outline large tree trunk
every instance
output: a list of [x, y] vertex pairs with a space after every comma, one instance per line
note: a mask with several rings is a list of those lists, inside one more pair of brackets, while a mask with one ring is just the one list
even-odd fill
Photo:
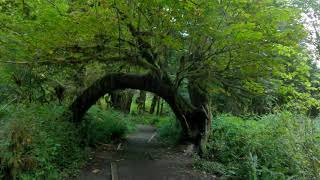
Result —
[[[205, 113], [205, 118], [198, 122], [201, 130], [200, 130], [202, 134], [201, 133], [200, 146], [201, 154], [206, 154], [206, 146], [208, 139], [210, 135], [212, 116], [210, 102], [207, 90], [206, 83], [204, 83], [199, 80], [189, 79], [188, 88], [190, 99], [192, 104], [197, 107], [202, 109], [201, 110]], [[205, 87], [202, 86], [204, 85]]]
[[186, 101], [183, 97], [176, 92], [172, 85], [170, 81], [166, 78], [161, 79], [156, 76], [151, 74], [139, 75], [133, 74], [115, 73], [113, 74], [109, 74], [94, 83], [88, 88], [74, 101], [70, 107], [71, 113], [71, 118], [73, 122], [79, 122], [82, 118], [86, 112], [97, 100], [105, 94], [112, 92], [116, 90], [121, 90], [129, 88], [142, 90], [154, 93], [164, 99], [170, 106], [180, 123], [183, 130], [184, 136], [187, 140], [192, 141], [198, 148], [200, 145], [204, 129], [203, 125], [207, 118], [206, 113], [201, 108], [197, 108], [192, 105]]

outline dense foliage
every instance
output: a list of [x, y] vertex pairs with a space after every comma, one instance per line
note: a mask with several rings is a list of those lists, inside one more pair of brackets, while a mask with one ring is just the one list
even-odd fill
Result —
[[[2, 62], [20, 64], [3, 67], [11, 75], [3, 75], [3, 81], [14, 83], [0, 88], [14, 92], [28, 100], [50, 101], [55, 95], [60, 98], [55, 89], [61, 85], [74, 95], [87, 84], [98, 78], [106, 72], [121, 71], [125, 72], [166, 71], [173, 79], [176, 86], [184, 91], [187, 81], [196, 80], [203, 89], [209, 93], [217, 110], [238, 113], [266, 113], [278, 108], [292, 109], [314, 114], [319, 104], [317, 95], [319, 74], [306, 47], [302, 45], [307, 36], [307, 32], [301, 22], [301, 10], [286, 1], [270, 1], [266, 0], [254, 2], [248, 1], [182, 1], [178, 3], [171, 1], [123, 1], [115, 2], [102, 0], [96, 1], [26, 1], [18, 2], [6, 0], [1, 3], [1, 30], [0, 49]], [[149, 54], [158, 56], [152, 58], [154, 62], [144, 59]], [[139, 45], [140, 41], [149, 43]], [[8, 97], [5, 92], [2, 96]]]
[[[60, 172], [69, 171], [66, 169], [77, 167], [77, 164], [82, 162], [84, 158], [85, 152], [81, 145], [81, 139], [78, 139], [79, 133], [71, 123], [56, 119], [63, 110], [63, 107], [51, 106], [41, 108], [40, 106], [22, 107], [20, 106], [16, 107], [10, 106], [2, 119], [1, 117], [2, 127], [1, 125], [2, 135], [0, 141], [1, 146], [0, 150], [1, 154], [0, 162], [1, 162], [0, 174], [7, 176], [20, 177], [23, 179], [46, 177], [54, 179], [60, 177]], [[33, 115], [37, 113], [37, 117]]]
[[[117, 142], [134, 129], [134, 122], [158, 125], [160, 138], [169, 143], [175, 143], [187, 135], [207, 150], [197, 167], [222, 175], [256, 179], [304, 179], [319, 178], [319, 129], [318, 120], [320, 105], [319, 87], [320, 81], [319, 61], [320, 57], [320, 2], [316, 0], [134, 0], [0, 0], [0, 177], [33, 178], [49, 177], [54, 179], [64, 177], [78, 167], [85, 158], [87, 147], [103, 143]], [[67, 121], [72, 102], [80, 102], [75, 109], [94, 104], [80, 123], [76, 125]], [[109, 81], [99, 81], [105, 74], [110, 75]], [[115, 91], [100, 90], [111, 84]], [[118, 78], [116, 83], [112, 77], [116, 74]], [[173, 114], [177, 116], [178, 123], [174, 121]], [[128, 84], [136, 89], [128, 89]], [[100, 91], [107, 94], [94, 93]]]
[[320, 165], [320, 123], [319, 119], [309, 119], [300, 115], [294, 115], [288, 112], [284, 112], [255, 118], [242, 118], [229, 115], [222, 115], [217, 117], [213, 123], [212, 132], [212, 139], [208, 145], [210, 149], [205, 161], [199, 160], [194, 167], [225, 176], [246, 179], [319, 179]]
[[83, 123], [83, 128], [85, 136], [84, 138], [88, 144], [92, 146], [101, 143], [109, 143], [113, 141], [118, 141], [124, 138], [126, 134], [133, 131], [135, 127], [131, 120], [131, 118], [124, 114], [120, 112], [111, 110], [104, 111], [94, 105], [88, 112], [87, 121]]
[[20, 179], [60, 179], [72, 175], [77, 172], [78, 168], [81, 167], [87, 158], [88, 152], [88, 148], [100, 143], [109, 143], [114, 140], [122, 138], [130, 131], [134, 128], [133, 125], [129, 125], [127, 119], [121, 118], [122, 114], [117, 112], [103, 112], [95, 107], [89, 111], [90, 123], [84, 123], [81, 127], [77, 127], [73, 124], [60, 117], [64, 110], [64, 106], [48, 105], [43, 107], [36, 105], [32, 105], [28, 107], [22, 106], [10, 106], [1, 112], [0, 125], [0, 155], [0, 178], [13, 177]]

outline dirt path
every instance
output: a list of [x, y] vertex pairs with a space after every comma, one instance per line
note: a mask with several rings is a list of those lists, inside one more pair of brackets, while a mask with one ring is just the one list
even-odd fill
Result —
[[119, 150], [116, 149], [120, 147], [103, 146], [93, 153], [91, 160], [76, 179], [79, 180], [112, 180], [111, 163], [113, 167], [113, 172], [118, 176], [118, 180], [208, 180], [217, 179], [212, 176], [200, 173], [192, 170], [192, 158], [187, 156], [183, 155], [183, 147], [171, 149], [163, 146], [156, 142], [155, 133], [155, 128], [143, 125], [138, 125], [136, 132], [128, 136], [127, 140]]

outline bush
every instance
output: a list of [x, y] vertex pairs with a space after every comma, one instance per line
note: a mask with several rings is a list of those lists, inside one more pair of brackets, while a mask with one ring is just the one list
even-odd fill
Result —
[[168, 117], [163, 117], [160, 119], [159, 120], [157, 124], [159, 137], [162, 142], [170, 144], [176, 144], [181, 140], [182, 130], [180, 125], [173, 116], [166, 116]]
[[42, 107], [37, 105], [32, 105], [28, 107], [20, 105], [18, 106], [9, 106], [6, 112], [2, 112], [2, 117], [0, 120], [0, 179], [9, 177], [19, 179], [62, 179], [75, 173], [85, 161], [88, 153], [88, 145], [93, 145], [99, 142], [110, 142], [124, 136], [128, 131], [132, 130], [132, 126], [121, 113], [110, 111], [103, 112], [95, 106], [91, 108], [87, 117], [82, 126], [77, 126], [67, 121], [60, 118], [65, 109], [63, 106], [50, 105]]
[[112, 110], [102, 110], [96, 106], [92, 106], [88, 112], [83, 125], [84, 134], [86, 134], [85, 138], [87, 142], [90, 146], [94, 145], [98, 143], [108, 143], [119, 140], [125, 137], [126, 134], [134, 130], [135, 128], [133, 123], [128, 116], [120, 112]]
[[28, 107], [20, 106], [10, 106], [2, 120], [4, 123], [0, 130], [3, 134], [0, 138], [0, 165], [1, 163], [0, 173], [2, 176], [20, 179], [39, 179], [43, 178], [50, 179], [58, 179], [70, 173], [82, 163], [87, 153], [81, 145], [80, 133], [79, 132], [74, 125], [68, 122], [58, 119], [64, 110], [64, 107], [51, 105], [43, 107], [33, 105]]
[[163, 117], [161, 116], [154, 115], [150, 114], [137, 114], [131, 113], [131, 121], [136, 123], [139, 124], [152, 125], [156, 125], [160, 122]]
[[[244, 179], [320, 179], [320, 146], [319, 121], [310, 119], [299, 115], [294, 115], [287, 112], [265, 116], [258, 119], [244, 119], [228, 115], [221, 115], [213, 120], [212, 135], [208, 145], [209, 152], [205, 159], [198, 160], [195, 165], [200, 169], [228, 176], [234, 176]], [[219, 166], [215, 166], [218, 162]]]

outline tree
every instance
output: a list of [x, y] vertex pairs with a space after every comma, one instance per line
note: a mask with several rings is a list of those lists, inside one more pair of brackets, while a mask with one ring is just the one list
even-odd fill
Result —
[[134, 93], [130, 91], [112, 91], [114, 92], [110, 92], [111, 103], [112, 107], [126, 113], [130, 113], [132, 100]]
[[[52, 66], [56, 64], [72, 67], [96, 63], [110, 68], [105, 69], [106, 75], [96, 73], [96, 81], [87, 87], [76, 99], [70, 107], [72, 121], [79, 122], [90, 106], [106, 93], [131, 88], [151, 92], [163, 98], [170, 106], [182, 126], [185, 138], [195, 143], [202, 151], [210, 130], [211, 118], [211, 107], [216, 105], [211, 92], [214, 91], [221, 95], [231, 93], [236, 97], [254, 94], [265, 85], [262, 80], [270, 80], [285, 72], [286, 62], [290, 55], [301, 51], [299, 44], [305, 36], [303, 26], [299, 23], [300, 11], [296, 8], [289, 5], [286, 1], [252, 0], [234, 1], [207, 1], [203, 0], [189, 1], [165, 1], [161, 0], [153, 1], [146, 0], [114, 1], [97, 0], [98, 1], [30, 1], [26, 4], [30, 7], [28, 14], [33, 18], [24, 18], [19, 8], [1, 14], [2, 27], [0, 33], [6, 35], [6, 39], [0, 39], [1, 45], [0, 50], [1, 54], [6, 54], [0, 59], [7, 63], [28, 64], [34, 66]], [[114, 71], [113, 66], [122, 67], [118, 72]], [[92, 72], [96, 69], [91, 67]]]
[[139, 115], [140, 114], [144, 113], [146, 110], [145, 104], [147, 96], [147, 93], [145, 91], [141, 91], [140, 90], [139, 95], [136, 99], [137, 107]]

